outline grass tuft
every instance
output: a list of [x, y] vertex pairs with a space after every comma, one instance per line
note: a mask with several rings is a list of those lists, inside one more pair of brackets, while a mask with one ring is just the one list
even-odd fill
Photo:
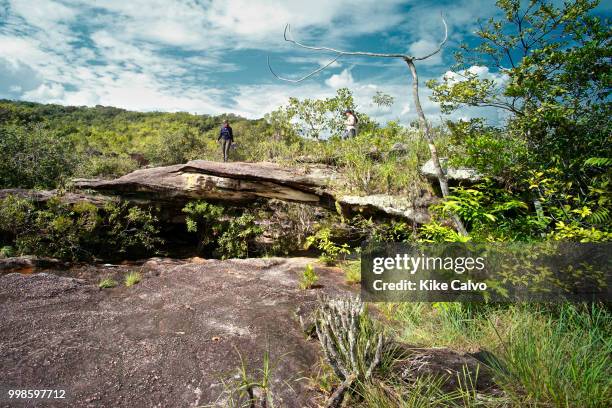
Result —
[[118, 284], [119, 283], [115, 280], [111, 278], [104, 278], [98, 283], [98, 287], [102, 289], [113, 288], [117, 286]]
[[124, 281], [124, 283], [126, 287], [130, 287], [140, 282], [142, 278], [140, 273], [133, 271], [134, 272], [130, 272], [125, 276]]

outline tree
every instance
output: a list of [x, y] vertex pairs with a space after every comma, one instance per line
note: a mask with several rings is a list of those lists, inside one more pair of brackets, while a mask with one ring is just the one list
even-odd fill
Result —
[[[440, 81], [434, 80], [427, 83], [433, 90], [433, 100], [438, 101], [445, 112], [450, 112], [462, 106], [495, 107], [508, 112], [506, 131], [525, 140], [532, 156], [532, 166], [539, 168], [557, 167], [569, 179], [579, 179], [585, 162], [589, 157], [609, 157], [611, 104], [609, 99], [612, 49], [610, 45], [611, 22], [589, 14], [597, 5], [597, 1], [575, 0], [558, 7], [546, 0], [531, 0], [527, 3], [516, 0], [500, 0], [496, 3], [503, 13], [503, 17], [482, 22], [476, 35], [480, 41], [476, 46], [463, 45], [461, 51], [456, 54], [457, 64], [453, 73], [447, 75]], [[481, 67], [491, 68], [497, 79], [477, 74]]]
[[505, 180], [529, 193], [538, 217], [555, 239], [598, 240], [599, 229], [608, 230], [612, 211], [610, 192], [611, 168], [611, 114], [610, 87], [612, 50], [610, 21], [596, 16], [594, 11], [598, 1], [572, 0], [557, 6], [557, 2], [542, 0], [498, 0], [497, 4], [503, 16], [482, 22], [476, 34], [479, 41], [476, 45], [464, 45], [458, 53], [455, 71], [427, 84], [433, 89], [433, 100], [438, 101], [444, 111], [450, 112], [463, 106], [494, 107], [507, 112], [507, 118], [499, 130], [484, 132], [480, 121], [460, 124], [452, 128], [463, 136], [466, 151], [478, 152], [467, 159], [474, 163], [482, 162], [484, 157], [496, 162], [489, 169], [499, 168], [505, 162], [513, 165], [512, 172], [505, 174], [515, 180]]
[[[284, 35], [284, 40], [300, 47], [315, 51], [333, 52], [337, 56], [327, 64], [298, 79], [289, 79], [278, 76], [273, 70], [268, 57], [268, 66], [272, 74], [277, 78], [284, 81], [296, 83], [301, 82], [315, 75], [331, 65], [341, 57], [346, 56], [356, 56], [378, 58], [388, 58], [401, 59], [407, 64], [412, 77], [413, 92], [413, 98], [419, 121], [420, 126], [428, 142], [428, 145], [438, 181], [444, 198], [449, 195], [448, 180], [446, 174], [442, 168], [434, 141], [434, 134], [429, 123], [426, 118], [420, 102], [418, 85], [419, 80], [415, 64], [415, 61], [420, 61], [425, 60], [439, 53], [446, 42], [448, 37], [448, 28], [446, 22], [443, 17], [442, 21], [444, 26], [444, 38], [435, 50], [425, 56], [417, 57], [401, 53], [380, 53], [356, 51], [344, 51], [326, 47], [305, 45], [295, 40], [291, 35], [291, 31], [289, 23], [285, 28]], [[459, 217], [452, 215], [453, 221], [458, 231], [463, 235], [467, 235], [467, 231]]]
[[[352, 93], [348, 88], [339, 88], [335, 96], [322, 99], [312, 99], [306, 98], [302, 100], [292, 97], [286, 109], [287, 118], [294, 126], [300, 135], [312, 139], [319, 139], [322, 135], [326, 134], [330, 136], [338, 136], [342, 134], [343, 126], [342, 113], [347, 109], [355, 110], [356, 107]], [[360, 114], [360, 119], [365, 118], [365, 115]]]

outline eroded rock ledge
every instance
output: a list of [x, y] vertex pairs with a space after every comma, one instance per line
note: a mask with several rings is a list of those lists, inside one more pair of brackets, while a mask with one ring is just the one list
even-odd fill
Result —
[[367, 214], [380, 214], [397, 218], [405, 218], [418, 223], [428, 222], [429, 216], [427, 208], [434, 202], [435, 198], [426, 192], [416, 199], [409, 202], [405, 198], [382, 195], [360, 197], [356, 196], [343, 196], [333, 191], [332, 181], [338, 177], [333, 168], [325, 166], [310, 166], [303, 168], [287, 168], [271, 163], [250, 163], [238, 162], [226, 163], [198, 160], [182, 164], [138, 170], [113, 180], [87, 179], [78, 179], [74, 181], [75, 187], [107, 194], [118, 195], [131, 201], [178, 205], [193, 199], [239, 204], [249, 203], [261, 198], [276, 199], [313, 205], [332, 210], [336, 210], [336, 202], [344, 212], [363, 212]]

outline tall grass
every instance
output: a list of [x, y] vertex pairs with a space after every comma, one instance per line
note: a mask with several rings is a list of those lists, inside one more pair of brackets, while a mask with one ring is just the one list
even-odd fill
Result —
[[606, 309], [595, 306], [585, 308], [572, 305], [563, 305], [557, 315], [550, 316], [545, 312], [534, 311], [524, 314], [524, 320], [510, 333], [498, 355], [499, 361], [492, 364], [498, 376], [498, 382], [519, 399], [536, 402], [542, 402], [557, 407], [609, 407], [612, 403], [612, 316]]
[[432, 304], [420, 303], [387, 304], [380, 309], [390, 319], [399, 338], [405, 342], [422, 346], [443, 346], [470, 351], [485, 349], [493, 356], [487, 363], [493, 371], [495, 382], [505, 391], [513, 406], [581, 407], [609, 407], [612, 399], [612, 315], [606, 307], [601, 305], [584, 306], [567, 304], [554, 306], [533, 304], [506, 306], [494, 306], [451, 303]]

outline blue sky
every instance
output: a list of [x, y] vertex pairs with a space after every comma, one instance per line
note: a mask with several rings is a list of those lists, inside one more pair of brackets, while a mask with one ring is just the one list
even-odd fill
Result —
[[[143, 111], [156, 110], [214, 114], [232, 112], [251, 118], [259, 117], [285, 103], [290, 96], [319, 98], [333, 95], [338, 87], [347, 86], [353, 90], [360, 109], [381, 120], [398, 119], [405, 124], [413, 119], [414, 112], [409, 95], [410, 77], [404, 62], [387, 60], [344, 58], [314, 78], [299, 84], [280, 82], [269, 73], [265, 59], [269, 55], [276, 71], [290, 77], [297, 77], [329, 61], [333, 56], [299, 49], [283, 41], [283, 25], [291, 23], [295, 37], [303, 42], [353, 50], [406, 52], [418, 55], [435, 48], [443, 34], [440, 12], [444, 13], [449, 25], [449, 41], [442, 53], [418, 66], [423, 81], [444, 75], [452, 63], [452, 54], [460, 42], [470, 42], [478, 19], [493, 16], [496, 10], [493, 0], [424, 1], [372, 0], [183, 0], [0, 0], [0, 98], [75, 105], [105, 105]], [[390, 109], [379, 109], [370, 102], [376, 90], [395, 96], [396, 102]], [[432, 118], [440, 118], [439, 108], [427, 98], [428, 92], [423, 87], [424, 107]], [[499, 74], [482, 67], [475, 67], [482, 75], [499, 78]], [[455, 116], [469, 116], [476, 113], [465, 109]], [[497, 115], [491, 111], [486, 114], [493, 118]]]

